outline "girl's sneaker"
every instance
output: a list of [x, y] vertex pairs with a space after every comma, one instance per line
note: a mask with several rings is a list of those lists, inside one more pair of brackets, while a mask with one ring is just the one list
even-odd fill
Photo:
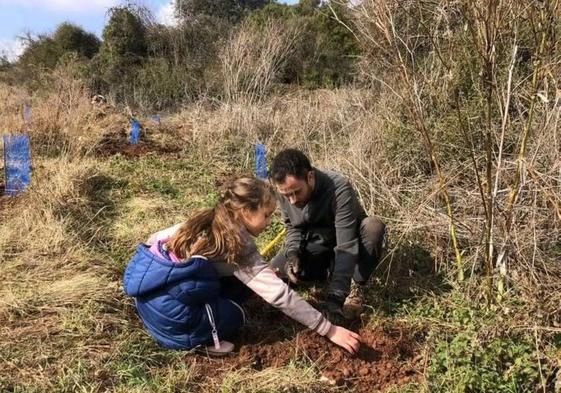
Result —
[[220, 341], [219, 349], [212, 345], [197, 347], [196, 351], [201, 354], [209, 356], [218, 357], [226, 356], [230, 354], [234, 349], [234, 344], [230, 342], [226, 341]]

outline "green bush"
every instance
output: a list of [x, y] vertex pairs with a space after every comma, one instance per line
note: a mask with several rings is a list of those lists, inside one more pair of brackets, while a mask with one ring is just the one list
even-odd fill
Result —
[[61, 23], [52, 35], [40, 35], [36, 38], [26, 37], [27, 44], [26, 48], [18, 60], [18, 65], [27, 66], [43, 67], [49, 69], [53, 69], [57, 64], [60, 58], [66, 54], [74, 53], [81, 57], [90, 59], [99, 51], [100, 45], [100, 41], [94, 34], [84, 31], [81, 27], [68, 23]]
[[176, 3], [176, 12], [182, 19], [190, 21], [195, 20], [202, 16], [209, 16], [233, 23], [239, 22], [249, 13], [253, 10], [261, 8], [270, 3], [270, 0], [183, 0]]
[[12, 66], [8, 59], [5, 55], [0, 55], [0, 72], [5, 72], [9, 70]]
[[160, 110], [167, 108], [172, 108], [187, 98], [193, 87], [188, 77], [189, 71], [181, 68], [172, 66], [165, 58], [154, 58], [148, 60], [137, 72], [134, 78], [134, 99], [136, 104], [142, 108]]
[[426, 373], [429, 392], [464, 393], [488, 392], [499, 393], [532, 392], [542, 383], [541, 377], [547, 378], [551, 373], [553, 364], [545, 357], [550, 344], [547, 340], [543, 340], [544, 358], [538, 353], [532, 336], [518, 332], [513, 333], [505, 323], [512, 317], [512, 310], [522, 310], [520, 299], [514, 298], [500, 307], [490, 306], [483, 302], [479, 302], [471, 295], [459, 289], [452, 289], [450, 293], [437, 299], [431, 296], [423, 296], [417, 299], [408, 299], [396, 308], [397, 315], [405, 315], [413, 321], [425, 321], [431, 323], [432, 329], [427, 340], [431, 345], [430, 363]]
[[147, 34], [147, 29], [138, 11], [130, 7], [116, 7], [109, 10], [110, 19], [103, 31], [103, 42], [99, 52], [93, 60], [91, 66], [93, 77], [92, 86], [102, 91], [108, 89], [110, 94], [118, 101], [127, 101], [132, 98], [132, 94], [134, 83], [134, 76], [143, 62], [148, 51]]
[[347, 30], [334, 16], [333, 10], [342, 21], [348, 23], [348, 12], [346, 8], [336, 4], [321, 4], [319, 0], [302, 0], [298, 5], [291, 5], [272, 3], [250, 15], [250, 20], [260, 26], [266, 26], [267, 21], [273, 19], [280, 20], [290, 26], [297, 26], [302, 36], [287, 62], [280, 80], [285, 83], [297, 83], [310, 88], [329, 87], [336, 87], [351, 82], [354, 78], [354, 67], [357, 57], [360, 53], [359, 45], [352, 33]]
[[507, 393], [533, 391], [539, 379], [540, 372], [533, 345], [522, 337], [514, 338], [497, 338], [484, 343], [472, 333], [464, 332], [448, 338], [437, 345], [435, 354], [430, 365], [428, 380], [431, 392], [503, 392]]

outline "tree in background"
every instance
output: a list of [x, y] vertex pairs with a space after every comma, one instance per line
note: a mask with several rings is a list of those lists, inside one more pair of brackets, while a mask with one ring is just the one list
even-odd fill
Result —
[[231, 23], [237, 23], [251, 12], [257, 9], [262, 8], [272, 2], [269, 0], [182, 0], [176, 2], [176, 12], [181, 19], [189, 21], [195, 20], [203, 16], [211, 17], [229, 21]]
[[109, 90], [112, 95], [119, 100], [126, 98], [128, 91], [132, 86], [132, 79], [137, 69], [143, 62], [148, 53], [147, 28], [141, 16], [141, 10], [127, 6], [125, 7], [115, 7], [109, 10], [110, 18], [102, 33], [103, 42], [99, 52], [92, 64], [92, 70], [96, 75], [94, 86], [97, 90]]
[[354, 65], [360, 52], [358, 43], [353, 35], [335, 18], [333, 11], [348, 25], [347, 7], [336, 4], [328, 5], [318, 5], [314, 8], [309, 6], [317, 1], [306, 0], [301, 3], [304, 12], [309, 9], [310, 20], [309, 24], [310, 30], [315, 37], [313, 55], [307, 57], [308, 64], [304, 71], [303, 80], [304, 84], [313, 87], [336, 87], [352, 81], [354, 77]]
[[85, 59], [90, 59], [99, 51], [100, 45], [100, 40], [93, 34], [87, 32], [80, 27], [67, 22], [59, 25], [52, 35], [40, 35], [36, 38], [32, 38], [30, 34], [23, 38], [27, 45], [25, 50], [18, 60], [18, 64], [25, 66], [31, 66], [52, 69], [56, 66], [60, 58], [64, 55], [69, 53], [73, 53]]
[[177, 26], [168, 26], [157, 24], [148, 27], [148, 58], [136, 78], [137, 98], [141, 100], [141, 106], [151, 105], [157, 109], [174, 107], [183, 103], [187, 100], [195, 99], [202, 94], [209, 94], [214, 95], [221, 84], [219, 78], [219, 62], [218, 53], [230, 31], [230, 24], [221, 23], [219, 19], [203, 16], [195, 20], [181, 23]]
[[58, 27], [53, 35], [53, 39], [60, 49], [64, 52], [74, 52], [90, 60], [99, 50], [101, 43], [95, 34], [86, 32], [81, 28], [70, 23], [66, 22], [58, 26]]
[[12, 65], [9, 61], [6, 55], [0, 55], [0, 72], [4, 72], [9, 70], [12, 66]]
[[360, 53], [360, 48], [354, 36], [334, 17], [334, 12], [341, 21], [346, 22], [348, 17], [347, 7], [337, 4], [323, 4], [318, 0], [302, 0], [296, 5], [291, 5], [272, 3], [261, 9], [253, 12], [250, 16], [250, 20], [259, 25], [264, 26], [269, 19], [278, 19], [289, 25], [297, 25], [302, 33], [302, 38], [290, 57], [286, 62], [284, 73], [280, 79], [285, 83], [295, 83], [311, 88], [340, 86], [353, 80], [354, 76], [354, 67], [357, 57]]

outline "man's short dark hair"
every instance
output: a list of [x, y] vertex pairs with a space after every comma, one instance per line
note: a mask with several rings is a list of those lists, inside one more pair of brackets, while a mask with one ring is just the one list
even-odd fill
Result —
[[292, 176], [305, 181], [308, 172], [312, 170], [312, 167], [308, 158], [302, 151], [295, 149], [285, 149], [278, 153], [274, 158], [271, 165], [270, 174], [270, 178], [275, 182], [280, 183], [284, 182], [287, 176]]

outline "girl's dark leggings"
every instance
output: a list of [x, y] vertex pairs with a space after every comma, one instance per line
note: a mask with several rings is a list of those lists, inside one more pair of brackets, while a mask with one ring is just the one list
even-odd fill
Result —
[[220, 296], [224, 298], [230, 299], [240, 305], [246, 302], [253, 293], [254, 292], [250, 289], [237, 278], [234, 276], [226, 276], [220, 278], [221, 288], [221, 292]]

